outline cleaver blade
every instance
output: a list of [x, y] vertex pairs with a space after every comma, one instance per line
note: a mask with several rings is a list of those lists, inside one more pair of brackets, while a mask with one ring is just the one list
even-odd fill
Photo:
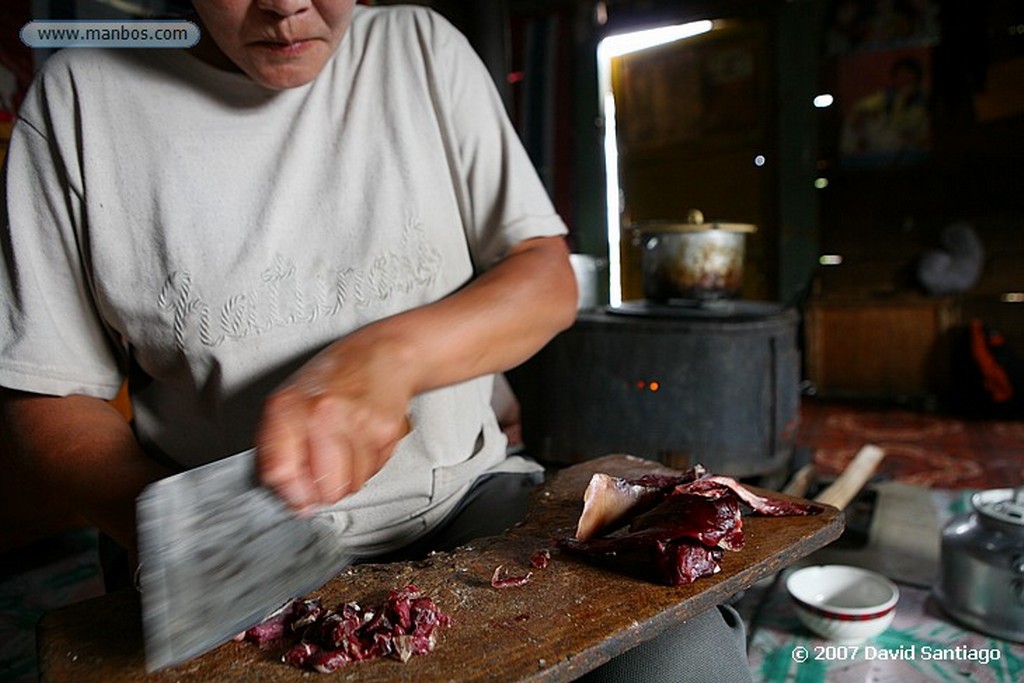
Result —
[[137, 499], [139, 562], [138, 574], [147, 671], [152, 672], [187, 661], [226, 642], [268, 616], [276, 608], [323, 585], [352, 561], [327, 520], [315, 516], [300, 517], [257, 480], [254, 449], [152, 483]]

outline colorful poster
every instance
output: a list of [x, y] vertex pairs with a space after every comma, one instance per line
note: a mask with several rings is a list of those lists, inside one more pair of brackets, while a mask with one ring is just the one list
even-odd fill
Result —
[[931, 147], [931, 123], [930, 104], [931, 82], [931, 49], [926, 47], [909, 47], [900, 49], [863, 52], [844, 57], [839, 64], [839, 86], [838, 99], [842, 117], [840, 155], [843, 165], [882, 165], [916, 163], [926, 159]]

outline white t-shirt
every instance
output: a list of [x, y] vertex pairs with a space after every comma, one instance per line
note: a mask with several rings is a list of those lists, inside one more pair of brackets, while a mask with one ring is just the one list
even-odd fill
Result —
[[[336, 54], [313, 83], [283, 91], [265, 90], [242, 74], [220, 71], [179, 50], [65, 50], [49, 59], [23, 105], [10, 145], [5, 180], [7, 214], [0, 240], [7, 257], [0, 265], [0, 386], [57, 396], [77, 393], [109, 398], [129, 376], [137, 435], [145, 448], [188, 468], [250, 447], [261, 402], [276, 385], [324, 345], [371, 321], [437, 300], [458, 289], [524, 239], [566, 232], [503, 110], [486, 70], [464, 38], [439, 16], [421, 8], [359, 8]], [[490, 408], [491, 378], [481, 378], [418, 396], [411, 406], [412, 430], [380, 473], [331, 512], [351, 543], [368, 551], [388, 550], [422, 531], [449, 510], [478, 474], [505, 467], [505, 442]]]

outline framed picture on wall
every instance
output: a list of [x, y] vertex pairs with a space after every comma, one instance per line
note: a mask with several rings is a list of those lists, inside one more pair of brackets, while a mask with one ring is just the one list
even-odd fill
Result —
[[838, 67], [839, 104], [842, 117], [839, 146], [841, 164], [845, 166], [868, 165], [872, 166], [919, 163], [927, 159], [932, 145], [931, 107], [932, 49], [926, 46], [911, 46], [901, 48], [853, 53], [840, 59]]

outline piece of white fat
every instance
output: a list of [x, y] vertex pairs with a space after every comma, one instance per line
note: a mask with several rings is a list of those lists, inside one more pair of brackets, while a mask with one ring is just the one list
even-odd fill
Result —
[[580, 541], [587, 541], [625, 517], [644, 495], [650, 495], [651, 487], [631, 483], [623, 479], [602, 473], [596, 473], [592, 477], [583, 495], [583, 510], [578, 522], [575, 538]]

